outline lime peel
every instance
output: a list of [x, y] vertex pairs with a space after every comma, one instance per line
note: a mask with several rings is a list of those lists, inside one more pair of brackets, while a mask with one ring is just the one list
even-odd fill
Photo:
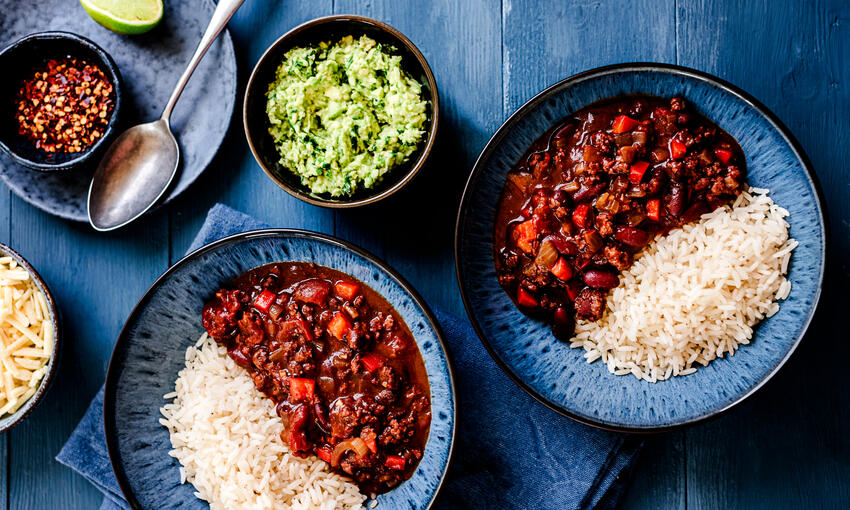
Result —
[[150, 31], [162, 20], [164, 8], [161, 0], [80, 0], [81, 4], [88, 14], [99, 24], [116, 33], [130, 35], [140, 34]]

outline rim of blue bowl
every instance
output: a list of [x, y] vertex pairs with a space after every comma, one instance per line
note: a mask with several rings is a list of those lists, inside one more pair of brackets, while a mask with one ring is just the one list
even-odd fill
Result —
[[[27, 35], [11, 43], [0, 51], [0, 57], [10, 52], [18, 50], [23, 46], [34, 41], [45, 40], [64, 40], [83, 47], [92, 52], [99, 60], [98, 64], [107, 75], [112, 83], [115, 97], [115, 104], [113, 108], [104, 134], [93, 144], [81, 152], [76, 157], [60, 163], [42, 163], [24, 157], [16, 152], [0, 138], [0, 147], [15, 163], [37, 171], [48, 172], [70, 170], [90, 160], [112, 137], [116, 132], [122, 95], [121, 90], [121, 76], [117, 65], [109, 54], [100, 46], [88, 38], [71, 32], [61, 31], [44, 31]], [[69, 49], [68, 54], [73, 55], [73, 49]]]
[[301, 229], [287, 228], [267, 228], [248, 231], [231, 235], [209, 243], [189, 253], [171, 266], [153, 282], [136, 304], [126, 320], [118, 336], [108, 365], [104, 387], [103, 421], [105, 432], [107, 451], [117, 482], [129, 505], [134, 510], [144, 510], [136, 498], [121, 464], [114, 462], [120, 458], [114, 439], [115, 430], [108, 417], [114, 414], [113, 406], [115, 386], [118, 368], [115, 354], [120, 343], [125, 341], [130, 323], [141, 311], [150, 294], [169, 276], [184, 264], [229, 243], [255, 237], [274, 235], [294, 236], [329, 243], [350, 251], [366, 259], [384, 271], [411, 296], [414, 302], [422, 311], [432, 327], [445, 354], [446, 359], [453, 405], [452, 411], [454, 416], [449, 444], [447, 460], [438, 484], [425, 510], [430, 510], [441, 495], [454, 455], [459, 409], [456, 391], [454, 366], [442, 328], [427, 303], [407, 280], [380, 258], [360, 247], [330, 235]]
[[0, 433], [6, 432], [22, 422], [44, 398], [58, 370], [60, 350], [63, 344], [60, 315], [53, 296], [44, 279], [24, 257], [7, 245], [0, 243], [0, 255], [10, 256], [21, 266], [27, 270], [46, 300], [54, 329], [54, 342], [53, 351], [47, 365], [48, 368], [34, 395], [13, 414], [0, 418], [0, 422], [9, 421], [0, 427]]
[[[776, 115], [759, 101], [742, 89], [709, 73], [674, 64], [647, 62], [635, 62], [608, 65], [587, 70], [568, 77], [546, 88], [532, 97], [510, 115], [500, 126], [481, 151], [465, 184], [456, 219], [454, 239], [455, 273], [465, 311], [482, 344], [500, 368], [521, 388], [539, 402], [557, 412], [578, 422], [604, 430], [640, 434], [650, 434], [680, 429], [714, 419], [724, 414], [759, 390], [781, 369], [796, 350], [809, 327], [816, 311], [822, 292], [826, 262], [828, 227], [823, 210], [822, 189], [808, 157], [795, 137]], [[710, 83], [738, 97], [767, 119], [786, 141], [802, 164], [807, 178], [815, 192], [815, 204], [824, 233], [817, 290], [799, 333], [781, 361], [760, 381], [733, 401], [712, 413], [672, 425], [648, 428], [640, 427], [615, 426], [572, 413], [534, 390], [516, 374], [494, 349], [472, 311], [472, 306], [465, 291], [463, 271], [460, 264], [461, 242], [461, 225], [469, 206], [470, 187], [475, 177], [483, 171], [482, 164], [502, 141], [509, 128], [530, 110], [545, 100], [554, 92], [568, 87], [575, 82], [591, 77], [624, 71], [658, 71], [685, 76]]]

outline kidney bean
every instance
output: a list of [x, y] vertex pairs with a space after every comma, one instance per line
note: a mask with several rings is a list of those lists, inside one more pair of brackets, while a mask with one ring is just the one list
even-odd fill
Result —
[[607, 289], [611, 289], [617, 287], [619, 283], [619, 279], [617, 275], [612, 272], [598, 269], [591, 269], [584, 272], [583, 276], [583, 280], [588, 286], [596, 288]]
[[294, 297], [298, 300], [324, 307], [326, 305], [328, 297], [331, 291], [331, 283], [323, 279], [310, 279], [299, 284], [294, 293]]
[[325, 434], [330, 434], [331, 428], [328, 418], [326, 410], [322, 403], [318, 402], [313, 406], [313, 413], [314, 421]]
[[675, 182], [671, 187], [666, 199], [667, 208], [671, 215], [678, 217], [680, 216], [684, 209], [686, 204], [686, 200], [685, 191], [681, 185]]
[[252, 365], [251, 360], [240, 351], [240, 350], [236, 348], [228, 351], [228, 354], [235, 363], [240, 366], [244, 368], [250, 368]]
[[543, 239], [543, 243], [551, 242], [552, 244], [559, 253], [563, 255], [574, 255], [578, 253], [578, 248], [575, 242], [567, 239], [564, 235], [558, 234], [552, 234]]
[[704, 214], [709, 212], [709, 208], [704, 202], [700, 201], [693, 204], [682, 214], [681, 218], [682, 222], [687, 223], [694, 221]]
[[633, 247], [640, 247], [646, 244], [649, 239], [649, 235], [646, 231], [636, 228], [628, 226], [619, 226], [614, 235], [615, 238], [623, 243]]
[[575, 202], [580, 202], [585, 199], [594, 197], [605, 187], [606, 183], [601, 183], [588, 187], [583, 185], [572, 195]]
[[552, 330], [555, 337], [563, 341], [569, 341], [574, 332], [574, 322], [573, 315], [566, 307], [559, 307], [554, 310], [553, 317]]
[[306, 429], [308, 421], [310, 417], [310, 411], [307, 406], [302, 404], [293, 409], [289, 414], [289, 439], [288, 443], [291, 450], [295, 452], [310, 450], [311, 444], [308, 438]]

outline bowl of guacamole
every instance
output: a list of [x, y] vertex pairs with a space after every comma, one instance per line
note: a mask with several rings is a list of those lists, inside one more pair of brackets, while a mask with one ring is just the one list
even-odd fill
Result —
[[390, 195], [408, 183], [424, 165], [434, 143], [438, 119], [438, 94], [433, 74], [421, 53], [405, 36], [386, 24], [360, 16], [344, 15], [320, 18], [297, 27], [280, 38], [263, 55], [251, 75], [246, 91], [243, 118], [249, 145], [261, 168], [284, 190], [306, 202], [329, 207], [353, 207], [375, 202]]

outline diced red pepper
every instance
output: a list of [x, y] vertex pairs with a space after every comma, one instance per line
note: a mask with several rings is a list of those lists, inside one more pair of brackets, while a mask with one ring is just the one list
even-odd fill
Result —
[[322, 447], [324, 448], [318, 448], [316, 453], [319, 458], [324, 461], [328, 463], [331, 463], [332, 453], [330, 449], [326, 448]]
[[722, 164], [728, 164], [732, 156], [732, 152], [728, 150], [722, 149], [715, 149], [714, 152], [715, 156], [719, 159]]
[[639, 125], [638, 121], [629, 117], [625, 115], [621, 115], [616, 117], [613, 123], [612, 129], [613, 133], [618, 134], [627, 132], [632, 130]]
[[587, 226], [590, 207], [588, 204], [579, 204], [575, 209], [572, 214], [572, 219], [574, 223], [578, 226], [583, 228]]
[[533, 249], [532, 242], [537, 238], [537, 228], [533, 219], [531, 219], [518, 224], [515, 228], [517, 239], [516, 245], [525, 252], [531, 252]]
[[346, 300], [351, 300], [359, 294], [360, 290], [360, 285], [354, 282], [344, 281], [340, 281], [335, 284], [335, 293], [340, 297]]
[[315, 393], [315, 381], [311, 379], [301, 378], [289, 378], [289, 398], [290, 402], [294, 402], [312, 399]]
[[377, 370], [382, 367], [384, 363], [384, 359], [380, 355], [373, 353], [361, 357], [361, 362], [368, 372], [373, 372]]
[[372, 453], [377, 453], [377, 446], [375, 438], [365, 439], [364, 441], [369, 449]]
[[652, 199], [647, 202], [646, 209], [646, 213], [648, 218], [654, 221], [660, 221], [660, 199]]
[[528, 308], [534, 308], [538, 306], [538, 301], [534, 296], [524, 289], [520, 287], [517, 294], [517, 301], [519, 305]]
[[373, 453], [377, 453], [377, 449], [376, 438], [377, 436], [375, 432], [370, 430], [368, 433], [361, 433], [361, 437], [366, 444], [368, 449]]
[[342, 340], [344, 336], [351, 328], [351, 324], [344, 314], [339, 312], [335, 312], [327, 328], [329, 333], [337, 339]]
[[631, 165], [630, 170], [629, 177], [629, 181], [635, 184], [640, 183], [643, 177], [649, 166], [649, 163], [644, 161], [638, 161]]
[[571, 278], [573, 274], [573, 270], [570, 264], [563, 257], [559, 257], [557, 261], [551, 269], [551, 272], [558, 278], [563, 281], [567, 281]]
[[274, 301], [276, 296], [274, 293], [268, 290], [264, 290], [259, 294], [258, 294], [254, 301], [254, 307], [264, 312], [267, 312]]
[[686, 155], [687, 149], [685, 145], [680, 141], [674, 139], [670, 141], [670, 153], [673, 159], [680, 159]]
[[385, 465], [389, 468], [395, 470], [404, 470], [406, 462], [404, 458], [399, 456], [393, 455], [389, 455], [385, 461]]
[[309, 341], [313, 341], [313, 334], [311, 329], [304, 320], [300, 318], [290, 319], [284, 322], [283, 327], [286, 332], [293, 331], [288, 328], [299, 328], [305, 338]]

